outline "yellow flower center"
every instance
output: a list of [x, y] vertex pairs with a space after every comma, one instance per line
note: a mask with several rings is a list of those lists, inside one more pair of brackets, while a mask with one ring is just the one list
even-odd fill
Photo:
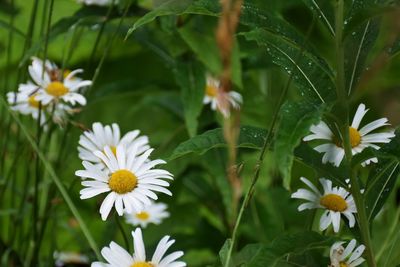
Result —
[[[361, 142], [361, 136], [359, 132], [354, 128], [353, 127], [349, 127], [349, 135], [350, 143], [352, 147], [353, 148], [358, 146]], [[343, 147], [343, 142], [337, 138], [335, 135], [333, 138], [333, 142], [339, 147]]]
[[340, 262], [340, 267], [348, 267], [349, 265], [348, 264], [344, 262]]
[[149, 219], [150, 216], [149, 213], [148, 213], [144, 211], [141, 212], [136, 214], [136, 217], [140, 220], [144, 220], [142, 221]]
[[31, 96], [29, 96], [28, 101], [29, 106], [33, 107], [34, 108], [39, 108], [40, 106], [40, 102], [35, 99], [36, 94], [35, 94]]
[[113, 191], [119, 194], [124, 194], [130, 192], [136, 187], [137, 183], [137, 178], [133, 173], [128, 170], [121, 169], [113, 173], [112, 174], [108, 182], [109, 188]]
[[137, 262], [132, 265], [129, 267], [154, 267], [154, 265], [152, 263], [148, 262]]
[[210, 97], [215, 97], [217, 94], [218, 90], [215, 86], [211, 85], [207, 85], [206, 88], [206, 95]]
[[353, 127], [349, 127], [349, 136], [351, 145], [353, 148], [358, 146], [361, 142], [361, 136], [359, 132], [354, 128]]
[[58, 81], [53, 81], [47, 86], [46, 91], [49, 94], [55, 97], [60, 97], [68, 93], [69, 92], [68, 88], [64, 86], [64, 84]]
[[320, 200], [320, 204], [330, 210], [338, 212], [338, 211], [341, 212], [345, 211], [347, 208], [347, 204], [344, 198], [340, 196], [335, 194], [328, 194], [323, 196], [322, 196]]

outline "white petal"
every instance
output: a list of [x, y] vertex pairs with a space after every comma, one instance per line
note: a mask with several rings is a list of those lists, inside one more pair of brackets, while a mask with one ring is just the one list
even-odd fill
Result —
[[340, 212], [336, 212], [332, 211], [330, 212], [332, 219], [332, 221], [333, 229], [335, 233], [339, 232], [340, 224], [340, 218], [341, 220]]
[[143, 241], [142, 232], [140, 228], [135, 228], [137, 229], [133, 232], [132, 233], [134, 244], [134, 260], [137, 261], [146, 261], [146, 257], [144, 244]]
[[356, 112], [352, 123], [351, 126], [352, 127], [356, 129], [358, 129], [358, 128], [363, 117], [364, 117], [368, 110], [366, 109], [364, 104], [360, 104], [358, 107]]
[[326, 229], [327, 229], [327, 227], [331, 224], [332, 220], [331, 221], [330, 211], [325, 211], [322, 215], [320, 219], [320, 230], [322, 231]]
[[100, 208], [100, 213], [103, 221], [105, 221], [112, 208], [113, 207], [116, 196], [117, 195], [113, 192], [112, 192], [110, 193], [109, 193], [105, 199], [104, 199]]
[[361, 256], [365, 249], [365, 246], [364, 245], [360, 245], [360, 246], [356, 248], [356, 249], [352, 254], [349, 260], [348, 260], [350, 263], [357, 259], [357, 258], [361, 257]]
[[388, 125], [388, 120], [387, 118], [383, 118], [374, 121], [366, 125], [359, 130], [360, 135], [363, 136], [376, 129], [384, 126]]
[[160, 264], [159, 263], [167, 250], [174, 242], [174, 240], [168, 241], [169, 240], [169, 236], [164, 236], [159, 242], [155, 251], [152, 258], [151, 262], [156, 264]]

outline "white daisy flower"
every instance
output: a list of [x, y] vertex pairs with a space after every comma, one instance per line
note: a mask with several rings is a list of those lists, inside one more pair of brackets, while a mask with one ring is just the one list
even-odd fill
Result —
[[138, 149], [136, 153], [140, 154], [149, 149], [150, 147], [148, 144], [149, 141], [147, 136], [139, 136], [140, 132], [139, 130], [131, 131], [127, 133], [121, 138], [120, 133], [120, 129], [118, 124], [114, 123], [110, 126], [111, 125], [107, 125], [103, 126], [101, 123], [97, 122], [92, 124], [92, 131], [86, 131], [80, 136], [78, 150], [80, 159], [93, 163], [98, 164], [102, 163], [101, 159], [93, 153], [98, 150], [103, 152], [105, 147], [110, 147], [114, 155], [116, 155], [116, 147], [121, 144], [128, 148], [133, 145], [137, 145]]
[[331, 263], [328, 267], [354, 267], [358, 266], [363, 263], [365, 259], [361, 257], [365, 249], [365, 245], [360, 245], [355, 249], [356, 244], [356, 240], [352, 239], [349, 243], [345, 249], [342, 245], [346, 242], [337, 242], [333, 244], [330, 250], [330, 259]]
[[125, 211], [129, 213], [142, 211], [144, 204], [151, 204], [150, 199], [157, 200], [158, 198], [154, 192], [161, 192], [169, 195], [173, 195], [167, 188], [169, 183], [161, 179], [173, 179], [172, 174], [165, 170], [157, 169], [152, 169], [157, 165], [167, 163], [159, 159], [150, 161], [148, 158], [154, 149], [149, 149], [140, 155], [138, 154], [139, 144], [135, 143], [128, 149], [121, 144], [117, 146], [115, 155], [110, 147], [105, 147], [104, 152], [95, 150], [94, 154], [100, 158], [106, 166], [106, 170], [102, 170], [88, 161], [83, 161], [84, 170], [78, 170], [75, 174], [83, 178], [90, 178], [94, 181], [82, 181], [82, 184], [85, 188], [80, 191], [81, 199], [87, 199], [102, 193], [109, 192], [102, 204], [100, 208], [100, 213], [103, 220], [105, 220], [114, 205], [118, 215], [122, 216]]
[[139, 225], [144, 228], [146, 228], [149, 223], [159, 224], [161, 223], [163, 219], [168, 218], [170, 214], [167, 211], [167, 205], [164, 203], [155, 203], [153, 202], [149, 205], [145, 205], [142, 211], [141, 212], [125, 213], [125, 218], [127, 222], [127, 223], [131, 224], [135, 226]]
[[39, 112], [40, 105], [40, 101], [38, 101], [37, 97], [37, 93], [38, 87], [31, 83], [25, 84], [20, 84], [17, 92], [7, 92], [7, 98], [8, 102], [13, 110], [17, 111], [25, 115], [31, 115], [34, 119], [38, 119], [40, 114], [41, 120], [42, 125], [46, 120], [44, 111], [46, 106], [42, 105], [41, 110], [41, 114]]
[[117, 4], [119, 0], [87, 0], [77, 0], [78, 3], [88, 5], [106, 6], [108, 6], [112, 4], [112, 3]]
[[[357, 110], [351, 125], [349, 128], [349, 135], [352, 148], [352, 155], [359, 153], [364, 149], [368, 147], [371, 147], [378, 150], [380, 147], [375, 144], [384, 143], [389, 143], [391, 138], [395, 136], [394, 131], [390, 131], [379, 133], [370, 133], [373, 131], [381, 127], [388, 125], [388, 119], [386, 118], [379, 119], [367, 124], [360, 129], [359, 128], [362, 119], [368, 110], [366, 109], [364, 104], [360, 104]], [[313, 133], [303, 138], [304, 141], [317, 140], [326, 140], [329, 142], [313, 148], [317, 151], [324, 154], [322, 160], [323, 163], [330, 162], [337, 166], [339, 166], [343, 159], [345, 154], [341, 139], [333, 134], [331, 130], [325, 122], [321, 121], [318, 125], [313, 125], [309, 130]], [[372, 162], [376, 162], [379, 160], [374, 157], [363, 162], [362, 165], [364, 166]]]
[[86, 98], [78, 92], [79, 89], [90, 85], [93, 83], [88, 80], [82, 80], [75, 77], [76, 74], [83, 72], [82, 68], [70, 72], [63, 78], [57, 66], [49, 61], [46, 61], [43, 74], [43, 61], [37, 58], [33, 58], [32, 65], [29, 66], [29, 72], [32, 79], [42, 90], [39, 90], [37, 96], [37, 100], [41, 101], [45, 106], [51, 102], [56, 102], [60, 100], [70, 103], [74, 106], [77, 102], [81, 105], [86, 105]]
[[303, 199], [310, 201], [300, 205], [297, 210], [301, 211], [308, 209], [312, 209], [321, 208], [325, 210], [320, 219], [320, 231], [327, 229], [331, 223], [333, 226], [334, 232], [339, 232], [341, 215], [342, 214], [348, 219], [350, 229], [355, 225], [355, 218], [353, 214], [357, 212], [354, 200], [351, 194], [341, 187], [332, 187], [332, 181], [323, 178], [319, 179], [324, 191], [322, 195], [320, 192], [310, 181], [303, 177], [299, 179], [308, 186], [312, 190], [304, 189], [299, 189], [291, 195], [292, 198]]
[[164, 257], [166, 252], [175, 241], [168, 236], [163, 237], [158, 244], [154, 253], [150, 261], [146, 261], [146, 254], [141, 229], [137, 228], [132, 234], [134, 243], [134, 254], [130, 255], [126, 250], [114, 242], [111, 242], [109, 247], [104, 247], [101, 251], [102, 255], [108, 263], [94, 262], [90, 267], [182, 267], [186, 266], [186, 263], [182, 261], [175, 261], [185, 254], [181, 251], [174, 252]]
[[220, 81], [216, 79], [209, 75], [207, 75], [206, 82], [205, 95], [203, 99], [203, 104], [210, 104], [212, 110], [217, 110], [222, 113], [224, 117], [230, 117], [230, 108], [232, 107], [235, 109], [240, 109], [240, 105], [242, 104], [242, 95], [234, 91], [226, 92], [222, 90], [220, 85]]

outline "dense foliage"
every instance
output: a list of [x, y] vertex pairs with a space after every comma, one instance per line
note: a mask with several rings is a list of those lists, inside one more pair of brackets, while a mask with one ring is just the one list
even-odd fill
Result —
[[[92, 130], [92, 123], [100, 122], [104, 125], [118, 124], [123, 134], [136, 129], [149, 138], [149, 146], [154, 149], [150, 160], [162, 159], [168, 162], [160, 167], [173, 175], [169, 188], [173, 195], [158, 194], [159, 201], [167, 204], [170, 216], [157, 225], [153, 223], [142, 229], [147, 250], [153, 252], [162, 236], [168, 235], [176, 240], [171, 249], [185, 252], [181, 259], [189, 266], [260, 267], [281, 266], [356, 266], [352, 265], [334, 265], [330, 251], [335, 242], [355, 240], [366, 247], [363, 266], [400, 267], [400, 190], [398, 178], [400, 169], [400, 133], [396, 130], [400, 122], [399, 8], [396, 1], [382, 0], [246, 0], [242, 3], [239, 22], [233, 36], [230, 58], [230, 90], [241, 94], [243, 101], [239, 110], [240, 98], [225, 111], [219, 106], [213, 109], [202, 103], [211, 77], [220, 78], [227, 65], [221, 59], [221, 45], [217, 42], [216, 31], [222, 16], [221, 3], [216, 0], [121, 0], [105, 6], [87, 5], [71, 0], [0, 0], [0, 195], [0, 266], [54, 266], [71, 260], [60, 260], [59, 253], [73, 252], [85, 256], [86, 267], [95, 261], [103, 261], [99, 251], [113, 240], [133, 254], [131, 231], [136, 229], [119, 215], [115, 208], [104, 222], [98, 212], [105, 195], [80, 200], [84, 175], [75, 172], [83, 169], [78, 153], [78, 143], [84, 131]], [[22, 83], [35, 82], [28, 70], [33, 58], [55, 62], [62, 74], [67, 70], [84, 69], [79, 77], [89, 82], [76, 90], [87, 99], [58, 113], [43, 102], [37, 107], [46, 112], [44, 121], [19, 113], [9, 93], [17, 91]], [[357, 211], [353, 228], [348, 216], [339, 215], [340, 231], [328, 226], [321, 231], [320, 218], [325, 214], [323, 209], [341, 211], [321, 195], [318, 209], [297, 211], [303, 201], [296, 199], [296, 190], [305, 187], [299, 177], [305, 177], [319, 189], [322, 176], [352, 194]], [[327, 139], [342, 154], [343, 160], [314, 150], [325, 141], [306, 139], [322, 120], [331, 133]], [[386, 117], [376, 135], [366, 141], [361, 127], [382, 117]], [[359, 127], [351, 124], [363, 104], [369, 109]], [[378, 147], [370, 146], [368, 142], [377, 142]], [[364, 140], [367, 145], [357, 150]]]

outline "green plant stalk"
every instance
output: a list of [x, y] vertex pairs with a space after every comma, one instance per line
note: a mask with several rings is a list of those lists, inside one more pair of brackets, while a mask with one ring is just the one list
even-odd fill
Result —
[[114, 33], [109, 40], [109, 41], [104, 51], [100, 61], [96, 69], [92, 79], [92, 86], [85, 92], [86, 96], [89, 92], [94, 86], [100, 73], [100, 71], [110, 50], [112, 46], [113, 42], [122, 26], [122, 24], [129, 10], [130, 4], [128, 4], [125, 9], [123, 15], [122, 15], [117, 27], [117, 28]]
[[89, 244], [99, 260], [101, 260], [100, 253], [98, 247], [93, 238], [87, 226], [69, 195], [67, 191], [59, 178], [56, 174], [54, 169], [39, 148], [36, 143], [18, 117], [7, 105], [6, 101], [0, 97], [0, 102], [6, 109], [10, 113], [12, 117], [17, 123], [21, 129], [22, 132], [42, 162], [44, 167], [47, 171], [60, 192], [66, 203], [79, 224], [81, 229]]
[[[53, 12], [54, 0], [50, 0], [50, 4], [49, 8], [48, 19], [47, 23], [46, 32], [44, 43], [43, 64], [42, 75], [42, 79], [43, 79], [45, 72], [45, 68], [46, 64], [45, 63], [47, 59], [48, 46], [48, 42], [51, 25], [52, 17]], [[47, 0], [46, 1], [47, 3]], [[61, 75], [62, 77], [62, 74]]]
[[[259, 157], [255, 166], [255, 171], [252, 179], [251, 184], [248, 189], [239, 211], [232, 234], [232, 240], [227, 254], [226, 259], [223, 265], [225, 267], [229, 267], [230, 262], [234, 247], [236, 242], [237, 236], [237, 232], [245, 209], [248, 205], [253, 195], [255, 190], [255, 186], [258, 180], [260, 174], [261, 166], [265, 157], [265, 153], [270, 147], [273, 136], [273, 131], [278, 118], [279, 113], [289, 90], [292, 79], [293, 81], [294, 72], [292, 72], [288, 79], [288, 80], [281, 95], [268, 130], [267, 136], [265, 140]], [[314, 17], [311, 25], [308, 30], [306, 36], [307, 41], [309, 37], [315, 24], [315, 18]], [[295, 64], [300, 60], [304, 50], [304, 44], [296, 57]]]
[[50, 0], [44, 0], [42, 11], [42, 17], [41, 24], [39, 32], [39, 36], [43, 36], [45, 32], [44, 33], [45, 29], [46, 21], [46, 16], [45, 16], [48, 5], [48, 1]]
[[[266, 150], [268, 150], [272, 140], [273, 134], [273, 130], [278, 119], [279, 112], [288, 92], [293, 77], [293, 73], [289, 78], [287, 83], [281, 95], [279, 102], [273, 115], [273, 119], [272, 120], [265, 140], [259, 157], [256, 164], [255, 169], [254, 175], [252, 179], [251, 184], [248, 189], [246, 193], [245, 197], [241, 206], [239, 212], [233, 231], [232, 236], [232, 241], [230, 246], [228, 252], [224, 265], [224, 267], [229, 267], [231, 257], [236, 240], [238, 228], [240, 224], [243, 213], [255, 191], [255, 186], [258, 180], [261, 168], [261, 164], [262, 164], [265, 157]], [[303, 53], [301, 51], [300, 55]]]
[[[38, 255], [37, 255], [39, 252], [37, 248], [39, 219], [38, 217], [39, 209], [39, 201], [38, 203], [39, 195], [39, 185], [41, 176], [40, 165], [40, 160], [38, 156], [36, 154], [35, 165], [35, 175], [34, 188], [33, 211], [32, 231], [33, 233], [32, 240], [34, 245], [33, 252], [32, 262], [31, 265], [34, 266], [37, 264], [38, 259]], [[41, 124], [42, 107], [40, 103], [39, 108], [39, 114], [37, 122], [37, 130], [36, 143], [39, 148], [40, 146], [40, 142], [42, 133]]]
[[124, 230], [123, 226], [121, 222], [118, 214], [116, 212], [115, 215], [115, 220], [119, 230], [120, 230], [122, 236], [125, 243], [126, 250], [129, 251], [130, 243], [130, 242], [127, 235], [126, 234]]
[[[14, 35], [14, 31], [10, 28], [10, 30], [8, 36], [7, 50], [6, 61], [5, 75], [4, 80], [3, 95], [5, 95], [7, 91], [8, 83], [10, 74], [9, 72], [11, 63], [12, 55], [12, 51]], [[15, 16], [14, 13], [12, 13], [10, 19], [10, 24], [13, 28], [14, 24], [14, 20]], [[10, 3], [11, 7], [14, 8], [14, 0], [11, 0]]]
[[358, 222], [363, 242], [366, 247], [366, 258], [369, 267], [376, 267], [376, 264], [373, 253], [369, 229], [369, 223], [366, 212], [363, 196], [360, 191], [360, 186], [356, 170], [352, 166], [352, 148], [349, 133], [349, 104], [345, 84], [344, 59], [343, 29], [344, 25], [344, 0], [338, 0], [337, 5], [335, 19], [336, 20], [335, 27], [335, 43], [337, 62], [336, 87], [340, 108], [342, 109], [345, 120], [340, 127], [341, 134], [343, 139], [343, 145], [348, 169], [349, 167], [349, 177], [351, 185], [351, 192], [354, 198], [357, 209], [358, 217]]
[[90, 65], [91, 66], [95, 56], [97, 50], [104, 32], [106, 24], [107, 24], [110, 18], [112, 10], [113, 10], [115, 0], [113, 0], [108, 9], [104, 20], [100, 27], [99, 31], [96, 37], [92, 51], [87, 64], [86, 69], [89, 69]]
[[17, 243], [16, 247], [16, 251], [20, 252], [21, 257], [25, 259], [24, 255], [25, 249], [23, 248], [28, 246], [26, 245], [30, 243], [25, 240], [29, 239], [24, 237], [24, 226], [23, 222], [22, 217], [25, 212], [24, 208], [26, 207], [27, 199], [28, 194], [31, 183], [30, 174], [30, 164], [24, 164], [26, 167], [23, 174], [24, 174], [25, 179], [23, 182], [23, 190], [20, 196], [20, 201], [18, 204], [18, 211], [16, 216], [14, 217], [12, 222], [14, 227], [10, 235], [9, 242], [11, 247], [14, 247], [14, 244]]

